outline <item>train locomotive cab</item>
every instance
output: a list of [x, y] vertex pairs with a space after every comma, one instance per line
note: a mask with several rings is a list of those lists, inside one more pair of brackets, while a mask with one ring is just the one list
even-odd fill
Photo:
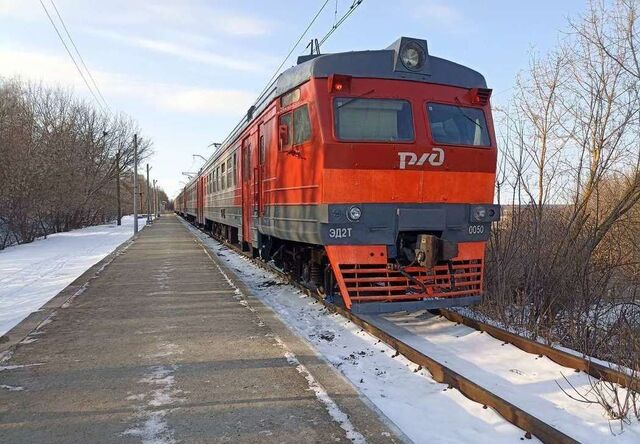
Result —
[[356, 312], [380, 312], [472, 304], [480, 300], [482, 292], [485, 244], [489, 238], [491, 223], [499, 218], [499, 206], [493, 205], [496, 159], [496, 148], [489, 99], [491, 94], [482, 75], [466, 67], [428, 54], [427, 41], [402, 37], [386, 49], [300, 57], [297, 65], [283, 72], [259, 99], [183, 193], [185, 217], [296, 277], [300, 281]]
[[[499, 219], [499, 207], [493, 204], [496, 158], [496, 148], [489, 99], [491, 93], [480, 74], [455, 63], [429, 56], [426, 41], [402, 38], [386, 50], [393, 52], [384, 59], [373, 52], [347, 53], [346, 60], [333, 63], [343, 69], [314, 80], [320, 121], [324, 139], [322, 204], [327, 206], [327, 223], [322, 226], [322, 239], [338, 289], [346, 306], [358, 312], [375, 312], [474, 304], [479, 301], [482, 293], [485, 244], [489, 238], [491, 223]], [[350, 64], [355, 66], [370, 65], [370, 74], [358, 73], [359, 68], [349, 69]]]

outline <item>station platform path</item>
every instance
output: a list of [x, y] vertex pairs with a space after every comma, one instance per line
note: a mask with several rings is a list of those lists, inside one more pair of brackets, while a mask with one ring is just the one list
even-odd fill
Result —
[[0, 443], [199, 442], [401, 442], [393, 428], [358, 395], [357, 391], [277, 319], [273, 312], [250, 297], [218, 258], [210, 254], [175, 215], [165, 215], [93, 270], [74, 283], [74, 294], [56, 299], [50, 315], [0, 362]]

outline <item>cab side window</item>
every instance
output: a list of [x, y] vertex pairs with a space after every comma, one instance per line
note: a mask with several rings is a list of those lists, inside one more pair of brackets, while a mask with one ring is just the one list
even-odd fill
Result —
[[311, 139], [311, 127], [308, 109], [308, 105], [303, 105], [293, 111], [293, 145], [301, 144]]
[[311, 139], [312, 133], [308, 107], [307, 105], [302, 105], [294, 110], [284, 114], [279, 117], [279, 130], [278, 130], [280, 150], [285, 150], [293, 146], [299, 145], [308, 141]]
[[280, 116], [279, 121], [279, 133], [278, 131], [279, 139], [279, 144], [281, 151], [291, 147], [292, 137], [291, 139], [292, 131], [292, 116], [290, 112]]

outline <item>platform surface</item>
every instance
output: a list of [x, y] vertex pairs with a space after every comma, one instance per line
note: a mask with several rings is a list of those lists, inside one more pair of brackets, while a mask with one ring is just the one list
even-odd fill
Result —
[[[399, 442], [389, 425], [360, 398], [355, 390], [298, 338], [291, 335], [283, 324], [265, 307], [248, 308], [246, 300], [239, 296], [234, 281], [224, 278], [224, 264], [209, 255], [177, 217], [168, 214], [144, 230], [69, 302], [51, 311], [54, 315], [14, 349], [11, 357], [0, 365], [0, 443], [200, 442], [350, 442], [361, 437], [368, 442]], [[310, 378], [329, 394], [330, 404], [314, 391]], [[347, 425], [340, 418], [348, 418]]]

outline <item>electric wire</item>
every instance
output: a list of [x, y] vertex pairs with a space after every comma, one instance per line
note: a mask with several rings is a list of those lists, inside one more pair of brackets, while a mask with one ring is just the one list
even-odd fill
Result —
[[83, 81], [89, 90], [92, 96], [101, 109], [104, 111], [104, 106], [99, 100], [97, 96], [89, 84], [85, 76], [74, 57], [54, 22], [49, 12], [45, 6], [42, 0], [39, 1], [55, 31], [64, 47], [67, 53], [72, 60], [75, 66]]
[[269, 87], [272, 82], [278, 75], [281, 69], [306, 35], [311, 27], [325, 8], [329, 2], [329, 0], [325, 0], [320, 8], [310, 22], [304, 31], [300, 36], [294, 45], [293, 45], [285, 58], [275, 71], [271, 78], [268, 81], [266, 87], [262, 91], [259, 96], [259, 97], [263, 95]]
[[330, 30], [319, 42], [320, 47], [338, 28], [357, 8], [364, 0], [354, 0], [348, 11], [334, 24]]
[[95, 89], [100, 97], [107, 108], [109, 108], [108, 104], [105, 99], [98, 86], [91, 72], [87, 66], [72, 37], [69, 32], [65, 22], [60, 13], [54, 1], [55, 0], [50, 0], [55, 12], [63, 27], [63, 28], [81, 63], [89, 77]]

